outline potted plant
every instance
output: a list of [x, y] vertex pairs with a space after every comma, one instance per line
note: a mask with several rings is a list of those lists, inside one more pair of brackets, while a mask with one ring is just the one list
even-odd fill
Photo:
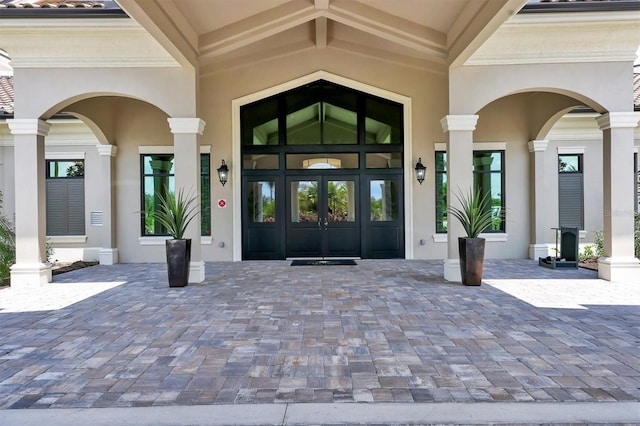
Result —
[[181, 189], [175, 194], [169, 192], [165, 195], [157, 193], [160, 204], [154, 215], [155, 219], [166, 228], [168, 233], [172, 238], [165, 241], [169, 287], [183, 287], [187, 285], [189, 277], [191, 250], [191, 239], [182, 238], [189, 224], [198, 212], [198, 207], [195, 196], [190, 196]]
[[481, 285], [483, 270], [485, 239], [479, 237], [479, 234], [491, 226], [493, 218], [491, 208], [491, 200], [489, 191], [483, 195], [479, 190], [474, 191], [470, 189], [466, 195], [461, 191], [455, 195], [460, 204], [460, 208], [453, 206], [449, 206], [448, 210], [461, 224], [467, 236], [458, 238], [461, 275], [463, 284], [471, 286], [477, 286]]

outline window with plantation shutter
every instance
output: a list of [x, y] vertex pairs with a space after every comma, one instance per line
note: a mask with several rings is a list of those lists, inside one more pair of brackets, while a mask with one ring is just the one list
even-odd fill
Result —
[[85, 235], [85, 204], [84, 181], [84, 160], [47, 160], [46, 185], [46, 201], [47, 235], [52, 236], [75, 235]]
[[582, 154], [572, 154], [570, 155], [558, 155], [559, 173], [558, 179], [559, 185], [559, 227], [576, 227], [580, 229], [584, 229], [584, 192], [582, 162]]

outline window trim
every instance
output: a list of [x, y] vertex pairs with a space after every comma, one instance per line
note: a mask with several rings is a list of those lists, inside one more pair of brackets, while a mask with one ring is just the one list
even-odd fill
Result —
[[474, 149], [480, 145], [489, 148], [488, 144], [474, 144], [473, 156], [474, 155], [479, 152], [486, 153], [499, 153], [501, 157], [501, 165], [500, 170], [493, 170], [479, 171], [473, 170], [473, 184], [475, 188], [477, 174], [500, 174], [501, 188], [501, 212], [503, 216], [501, 223], [501, 228], [497, 230], [485, 230], [482, 234], [506, 234], [507, 231], [506, 226], [506, 182], [506, 149]]
[[[506, 207], [507, 203], [506, 198], [506, 150], [507, 142], [473, 142], [473, 153], [480, 151], [501, 152], [501, 178], [502, 192], [501, 196], [502, 202], [502, 211], [506, 213]], [[493, 241], [502, 242], [507, 241], [508, 237], [506, 230], [506, 216], [502, 223], [503, 229], [487, 232], [483, 232], [480, 236], [488, 241]], [[447, 236], [448, 231], [437, 231], [437, 222], [434, 224], [436, 231], [432, 236], [434, 243], [443, 243], [447, 241]], [[434, 161], [438, 152], [448, 153], [447, 147], [447, 143], [437, 142], [434, 145]], [[434, 187], [436, 181], [435, 174], [438, 173], [434, 166]], [[437, 189], [436, 187], [433, 195], [437, 197]], [[434, 211], [436, 208], [436, 203], [434, 199]], [[448, 170], [440, 173], [448, 174]], [[475, 170], [473, 173], [475, 185]], [[434, 223], [438, 219], [434, 216]], [[493, 171], [493, 173], [498, 173], [498, 171]]]
[[[170, 155], [174, 156], [174, 146], [170, 145], [160, 145], [156, 146], [146, 145], [140, 145], [138, 149], [140, 165], [140, 186], [141, 208], [144, 204], [144, 166], [142, 158], [146, 155]], [[162, 245], [168, 237], [167, 235], [143, 235], [144, 225], [144, 209], [142, 208], [141, 226], [139, 240], [140, 245]], [[213, 200], [210, 193], [210, 201], [209, 205], [210, 213], [210, 223], [209, 225], [210, 233], [207, 235], [202, 234], [202, 206], [200, 210], [201, 218], [201, 244], [212, 244], [212, 236], [213, 232], [212, 221], [212, 215], [213, 211], [212, 204]], [[212, 176], [211, 145], [201, 145], [199, 150], [200, 154], [200, 162], [203, 155], [209, 155], [209, 173], [210, 187], [210, 192], [212, 188]], [[200, 175], [200, 183], [202, 183], [203, 172], [201, 168]], [[202, 197], [202, 186], [200, 196]]]

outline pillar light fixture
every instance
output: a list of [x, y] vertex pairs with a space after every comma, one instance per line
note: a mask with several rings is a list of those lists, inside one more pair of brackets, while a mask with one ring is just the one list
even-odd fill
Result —
[[217, 170], [217, 171], [220, 182], [223, 186], [227, 183], [229, 170], [227, 165], [226, 165], [224, 160], [223, 159], [221, 165]]
[[416, 164], [415, 168], [416, 178], [421, 186], [425, 178], [426, 171], [426, 167], [422, 164], [421, 159], [421, 157], [419, 157], [418, 161]]

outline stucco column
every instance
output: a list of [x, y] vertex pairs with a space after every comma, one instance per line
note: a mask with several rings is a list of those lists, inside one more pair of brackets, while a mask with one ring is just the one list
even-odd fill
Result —
[[[447, 143], [447, 200], [449, 205], [460, 207], [456, 194], [462, 193], [466, 195], [473, 185], [473, 135], [479, 115], [447, 115], [440, 121], [444, 132], [448, 134]], [[444, 276], [446, 280], [451, 281], [461, 282], [460, 264], [458, 248], [458, 237], [463, 237], [465, 233], [461, 225], [452, 215], [448, 215], [447, 233], [448, 243], [448, 253], [444, 263]]]
[[640, 261], [634, 257], [634, 169], [634, 130], [640, 119], [640, 113], [628, 112], [613, 112], [603, 115], [596, 121], [603, 132], [603, 174], [604, 242], [604, 256], [598, 260], [598, 277], [612, 281], [625, 281], [640, 283]]
[[545, 163], [544, 159], [549, 140], [533, 140], [528, 143], [530, 155], [530, 187], [533, 197], [531, 201], [531, 223], [530, 232], [529, 259], [535, 259], [548, 256], [548, 247], [545, 242], [545, 231], [547, 230], [545, 200], [547, 192], [545, 182]]
[[101, 181], [100, 181], [102, 197], [102, 212], [103, 216], [102, 231], [102, 246], [99, 252], [99, 260], [101, 265], [112, 265], [118, 263], [118, 251], [116, 241], [116, 227], [115, 200], [114, 159], [117, 153], [117, 146], [98, 144], [97, 149], [100, 157], [101, 167]]
[[14, 119], [6, 121], [14, 138], [16, 237], [16, 264], [11, 267], [11, 287], [16, 288], [27, 288], [41, 285], [52, 281], [51, 267], [47, 262], [45, 250], [46, 238], [45, 173], [44, 138], [48, 133], [50, 125], [44, 121], [37, 119]]
[[[200, 118], [169, 118], [168, 122], [174, 137], [175, 183], [176, 193], [182, 189], [184, 193], [197, 197], [197, 203], [199, 207], [201, 200], [200, 193], [200, 164], [199, 137], [203, 132], [206, 123]], [[185, 237], [191, 239], [191, 257], [189, 281], [195, 283], [205, 281], [205, 267], [201, 252], [201, 221], [200, 208], [198, 207], [196, 216], [187, 229]]]

